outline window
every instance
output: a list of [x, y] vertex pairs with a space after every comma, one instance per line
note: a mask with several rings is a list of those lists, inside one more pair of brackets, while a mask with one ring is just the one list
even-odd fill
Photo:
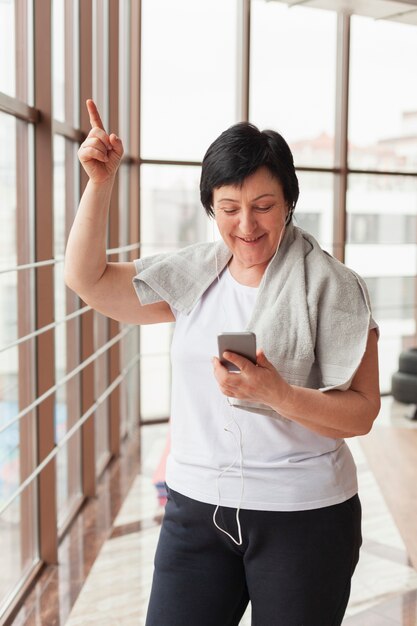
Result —
[[417, 206], [415, 201], [417, 189], [417, 180], [409, 177], [373, 175], [350, 175], [347, 200], [348, 220], [348, 243], [346, 247], [346, 264], [363, 276], [369, 286], [374, 317], [380, 325], [381, 335], [379, 345], [381, 389], [386, 392], [390, 390], [392, 373], [398, 369], [398, 355], [402, 351], [405, 340], [416, 334], [416, 308], [414, 299], [417, 261], [417, 232], [405, 228], [410, 225], [417, 225]]
[[[200, 168], [188, 166], [143, 165], [141, 177], [141, 205], [142, 209], [141, 220], [141, 255], [145, 256], [159, 252], [173, 250], [198, 241], [203, 241], [212, 236], [210, 223], [199, 200], [199, 186]], [[172, 331], [171, 325], [141, 326], [141, 415], [145, 420], [169, 415], [170, 405], [170, 372], [169, 349]]]
[[14, 0], [3, 0], [0, 4], [0, 55], [2, 67], [0, 74], [0, 92], [3, 92], [11, 96], [15, 96], [16, 86], [16, 72], [14, 59], [15, 41], [15, 4]]
[[260, 0], [252, 0], [250, 83], [250, 120], [261, 129], [270, 128], [281, 133], [292, 149], [296, 166], [332, 166], [334, 162], [336, 37], [336, 13], [301, 7], [290, 8], [279, 3]]
[[323, 248], [332, 253], [333, 231], [333, 190], [334, 178], [331, 174], [323, 173], [301, 172], [298, 175], [300, 191], [300, 196], [294, 214], [294, 220], [296, 225], [310, 233], [315, 237]]
[[417, 171], [417, 89], [415, 79], [415, 58], [417, 58], [417, 39], [415, 26], [373, 19], [353, 15], [351, 31], [351, 59], [349, 112], [349, 165], [354, 168], [402, 171]]
[[[0, 113], [0, 142], [8, 148], [0, 153], [0, 196], [2, 200], [2, 209], [0, 219], [0, 434], [0, 547], [3, 565], [0, 580], [0, 610], [4, 600], [29, 572], [38, 559], [37, 498], [36, 483], [31, 483], [22, 493], [17, 492], [21, 483], [35, 469], [36, 455], [35, 411], [26, 409], [35, 400], [34, 355], [34, 341], [30, 338], [19, 344], [19, 339], [31, 333], [34, 328], [34, 293], [33, 272], [31, 268], [17, 270], [15, 266], [33, 263], [33, 204], [31, 200], [33, 172], [33, 135], [27, 123], [5, 113]], [[2, 45], [9, 45], [7, 58], [10, 58], [14, 40], [5, 33]], [[0, 13], [7, 7], [7, 3], [0, 5]]]
[[169, 0], [143, 0], [142, 24], [142, 95], [141, 156], [148, 159], [201, 160], [209, 145], [226, 128], [236, 121], [236, 96], [237, 0], [178, 0], [174, 3]]

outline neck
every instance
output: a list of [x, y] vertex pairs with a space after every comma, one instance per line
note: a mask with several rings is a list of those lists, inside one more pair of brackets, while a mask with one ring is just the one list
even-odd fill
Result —
[[256, 265], [249, 267], [242, 266], [236, 259], [236, 257], [232, 257], [231, 261], [229, 263], [229, 269], [234, 279], [243, 285], [251, 287], [258, 287], [260, 283], [268, 263], [260, 265]]

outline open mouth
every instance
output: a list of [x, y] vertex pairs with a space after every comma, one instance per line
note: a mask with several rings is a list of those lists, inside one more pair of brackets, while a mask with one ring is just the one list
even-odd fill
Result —
[[252, 245], [256, 245], [264, 236], [264, 234], [257, 237], [246, 238], [238, 237], [237, 237], [240, 241], [247, 245], [251, 246]]

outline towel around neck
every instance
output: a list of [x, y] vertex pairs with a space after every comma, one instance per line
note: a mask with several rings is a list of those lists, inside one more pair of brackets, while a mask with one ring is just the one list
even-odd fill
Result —
[[[282, 376], [291, 384], [327, 391], [331, 389], [347, 390], [365, 352], [371, 319], [371, 309], [365, 283], [357, 274], [323, 250], [312, 236], [291, 223], [287, 227], [279, 249], [268, 265], [260, 283], [256, 303], [247, 329], [256, 333], [257, 343]], [[184, 314], [188, 314], [206, 290], [231, 259], [232, 253], [223, 241], [212, 243], [198, 243], [174, 252], [162, 253], [140, 259], [135, 262], [139, 271], [132, 281], [141, 304], [150, 304], [163, 300]], [[233, 399], [233, 404], [247, 408], [270, 410], [267, 406]]]

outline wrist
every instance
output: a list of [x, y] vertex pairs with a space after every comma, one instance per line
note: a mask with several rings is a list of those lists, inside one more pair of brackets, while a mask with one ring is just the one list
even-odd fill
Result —
[[286, 416], [291, 415], [291, 408], [294, 403], [293, 397], [294, 399], [295, 390], [294, 386], [284, 381], [284, 385], [280, 386], [280, 388], [276, 391], [274, 400], [271, 406], [276, 412], [285, 417]]
[[99, 182], [89, 179], [88, 184], [91, 190], [95, 193], [107, 193], [112, 190], [115, 180], [115, 175], [111, 175], [108, 179]]

